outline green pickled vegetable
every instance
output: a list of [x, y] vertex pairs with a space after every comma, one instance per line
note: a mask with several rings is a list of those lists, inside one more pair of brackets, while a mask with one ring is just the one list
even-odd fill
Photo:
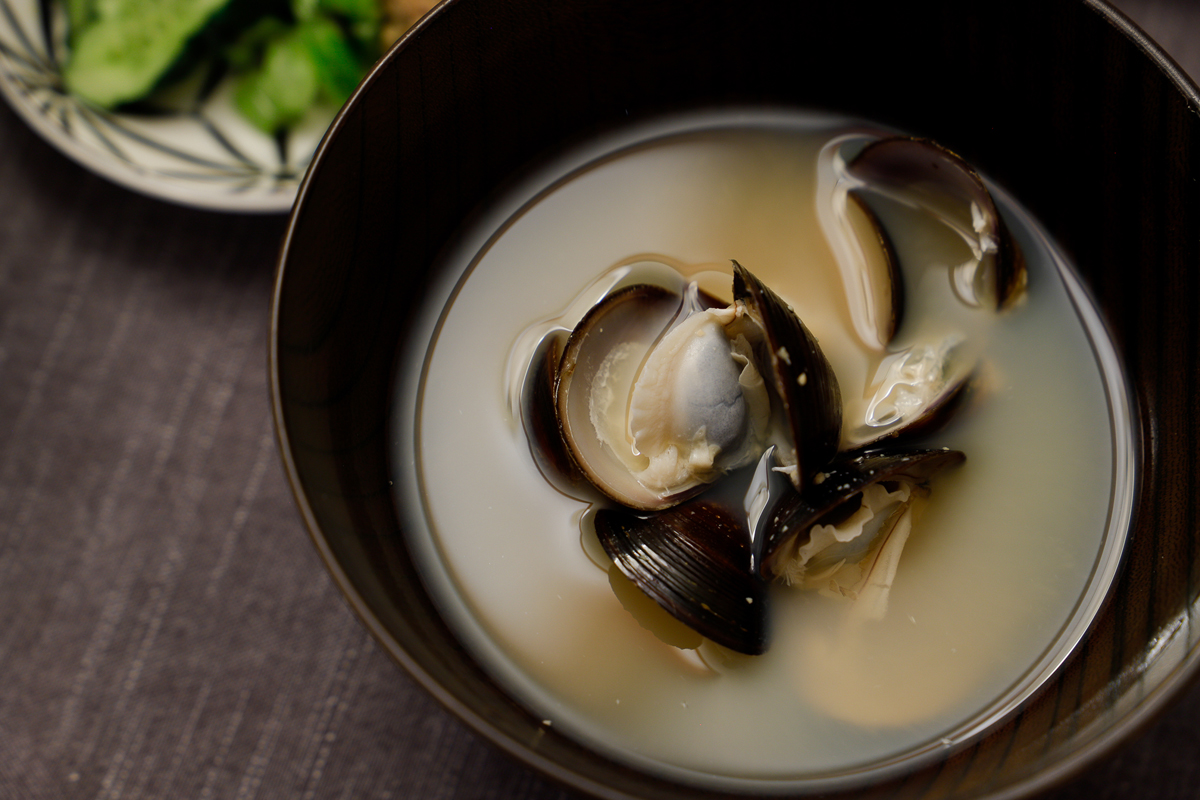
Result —
[[77, 33], [92, 23], [96, 17], [96, 0], [65, 0], [69, 35], [73, 42]]
[[369, 65], [355, 51], [338, 26], [327, 17], [318, 16], [304, 24], [300, 30], [308, 43], [321, 86], [326, 98], [340, 106], [349, 98]]
[[347, 100], [373, 59], [347, 37], [341, 23], [315, 9], [285, 31], [261, 43], [262, 53], [259, 68], [248, 70], [239, 80], [235, 92], [235, 102], [240, 113], [263, 131], [273, 132], [296, 123], [313, 104], [321, 101], [339, 106]]
[[71, 92], [100, 106], [111, 107], [143, 98], [159, 84], [160, 80], [182, 55], [188, 43], [233, 0], [112, 0], [96, 4], [89, 18], [84, 8], [83, 27], [72, 34], [72, 49], [63, 74], [64, 83]]
[[243, 78], [238, 84], [235, 95], [235, 102], [239, 112], [260, 129], [270, 132], [297, 122], [317, 99], [319, 86], [317, 72], [308, 45], [298, 31], [289, 30], [287, 34], [268, 43], [260, 67]]
[[69, 90], [92, 103], [109, 108], [145, 101], [201, 66], [213, 74], [231, 73], [235, 82], [234, 101], [240, 113], [261, 129], [271, 134], [298, 122], [315, 103], [343, 104], [379, 54], [382, 14], [376, 0], [64, 0], [70, 26], [70, 51], [64, 67], [64, 82]]

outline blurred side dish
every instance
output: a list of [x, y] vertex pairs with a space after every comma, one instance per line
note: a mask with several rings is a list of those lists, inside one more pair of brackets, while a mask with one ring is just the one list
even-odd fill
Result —
[[240, 113], [261, 130], [273, 134], [299, 121], [312, 106], [321, 102], [341, 106], [385, 48], [435, 4], [437, 0], [62, 0], [67, 14], [69, 51], [62, 73], [67, 91], [105, 109], [135, 107], [186, 85], [202, 95], [228, 76], [233, 79], [233, 102]]

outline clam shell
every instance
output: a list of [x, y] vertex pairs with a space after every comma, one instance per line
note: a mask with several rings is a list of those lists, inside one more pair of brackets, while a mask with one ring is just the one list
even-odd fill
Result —
[[562, 356], [569, 333], [561, 329], [550, 332], [538, 344], [525, 377], [521, 393], [521, 420], [531, 455], [539, 471], [550, 484], [564, 494], [582, 499], [593, 499], [597, 496], [591, 485], [570, 455], [559, 429], [555, 407], [555, 386]]
[[[627, 363], [627, 379], [630, 384], [642, 359], [680, 310], [683, 295], [654, 284], [636, 284], [610, 294], [588, 312], [570, 335], [561, 358], [555, 383], [556, 425], [569, 456], [584, 476], [604, 495], [623, 505], [640, 509], [662, 508], [696, 494], [704, 488], [703, 484], [685, 487], [678, 492], [664, 495], [651, 491], [637, 481], [627, 466], [601, 440], [591, 422], [591, 386], [598, 373], [611, 372], [611, 355], [620, 352]], [[628, 397], [628, 390], [618, 388], [613, 394]], [[625, 436], [622, 431], [612, 436]]]
[[624, 509], [602, 509], [595, 515], [595, 530], [602, 547], [622, 573], [669, 613], [709, 640], [735, 651], [750, 655], [762, 654], [767, 646], [767, 587], [751, 570], [749, 533], [741, 517], [718, 504], [703, 500], [692, 500], [649, 516]]
[[974, 269], [955, 278], [959, 295], [968, 303], [1001, 310], [1009, 307], [1023, 294], [1027, 279], [1024, 257], [1003, 220], [992, 196], [979, 174], [957, 154], [937, 143], [924, 138], [897, 136], [880, 139], [870, 143], [846, 166], [846, 175], [859, 185], [858, 194], [869, 204], [872, 194], [878, 193], [927, 210], [958, 233], [977, 250], [978, 263]]
[[830, 463], [804, 491], [787, 493], [773, 508], [761, 535], [756, 540], [754, 561], [762, 578], [771, 579], [779, 572], [778, 561], [792, 551], [798, 537], [807, 536], [814, 523], [830, 524], [845, 518], [857, 508], [856, 500], [865, 487], [878, 482], [903, 480], [916, 484], [924, 484], [938, 471], [966, 460], [963, 452], [947, 449], [918, 449], [873, 448], [844, 453]]
[[853, 237], [852, 251], [860, 257], [864, 273], [856, 284], [873, 295], [863, 306], [873, 312], [869, 315], [873, 323], [875, 337], [868, 343], [882, 348], [892, 341], [903, 319], [905, 290], [903, 275], [891, 237], [860, 191], [851, 190], [846, 193], [844, 216], [847, 234]]
[[770, 369], [761, 369], [765, 378], [772, 381], [775, 394], [780, 400], [791, 438], [787, 445], [795, 454], [780, 457], [785, 464], [793, 458], [797, 468], [789, 473], [794, 485], [801, 489], [837, 453], [842, 425], [842, 400], [837, 378], [816, 339], [789, 306], [751, 273], [735, 261], [733, 289], [735, 300], [743, 303], [763, 329], [765, 340], [760, 365], [769, 363]]

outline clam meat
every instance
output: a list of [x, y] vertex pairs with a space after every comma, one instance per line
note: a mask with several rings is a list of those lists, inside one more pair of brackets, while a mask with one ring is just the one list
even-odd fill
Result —
[[780, 578], [790, 585], [856, 599], [867, 586], [874, 586], [873, 611], [867, 616], [879, 616], [886, 607], [886, 589], [890, 587], [896, 563], [912, 525], [914, 513], [928, 492], [928, 482], [935, 473], [965, 460], [963, 452], [947, 449], [898, 449], [878, 448], [844, 453], [830, 463], [817, 481], [804, 492], [787, 494], [772, 509], [762, 537], [756, 541], [756, 568], [765, 580]]
[[963, 399], [971, 383], [977, 366], [975, 358], [960, 336], [954, 335], [938, 341], [922, 342], [883, 356], [879, 359], [874, 382], [869, 388], [863, 413], [846, 416], [842, 435], [844, 449], [857, 448], [900, 436], [928, 435], [948, 420], [957, 404]]
[[571, 459], [600, 492], [624, 506], [642, 510], [663, 509], [695, 495], [726, 473], [755, 462], [770, 442], [779, 445], [781, 464], [798, 486], [836, 452], [841, 425], [840, 395], [833, 372], [815, 340], [791, 310], [748, 271], [734, 263], [734, 302], [723, 306], [680, 276], [677, 287], [636, 283], [609, 294], [585, 315], [569, 336], [556, 373], [554, 399], [558, 429]]

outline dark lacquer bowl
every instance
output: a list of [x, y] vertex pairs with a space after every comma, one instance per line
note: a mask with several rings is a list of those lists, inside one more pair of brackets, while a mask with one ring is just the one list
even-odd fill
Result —
[[1022, 795], [1059, 781], [1112, 749], [1170, 701], [1197, 671], [1196, 637], [1190, 624], [1200, 588], [1196, 482], [1200, 437], [1197, 302], [1200, 292], [1200, 95], [1169, 59], [1127, 21], [1100, 1], [1018, 0], [998, 6], [943, 0], [882, 4], [852, 20], [837, 3], [734, 3], [705, 0], [565, 0], [533, 4], [491, 0], [450, 0], [404, 37], [371, 74], [328, 133], [301, 190], [279, 264], [270, 354], [276, 418], [285, 466], [314, 541], [348, 600], [388, 652], [451, 711], [512, 756], [573, 788], [605, 797], [699, 798], [714, 795], [605, 758], [550, 726], [516, 702], [470, 657], [432, 600], [408, 546], [390, 486], [402, 464], [392, 463], [389, 432], [395, 361], [437, 276], [434, 264], [479, 206], [536, 159], [600, 130], [670, 111], [725, 105], [823, 109], [880, 122], [947, 143], [1026, 205], [1067, 253], [1101, 311], [1132, 389], [1136, 497], [1127, 547], [1109, 601], [1063, 666], [1031, 697], [970, 745], [850, 788], [823, 786], [827, 797], [935, 798]]

